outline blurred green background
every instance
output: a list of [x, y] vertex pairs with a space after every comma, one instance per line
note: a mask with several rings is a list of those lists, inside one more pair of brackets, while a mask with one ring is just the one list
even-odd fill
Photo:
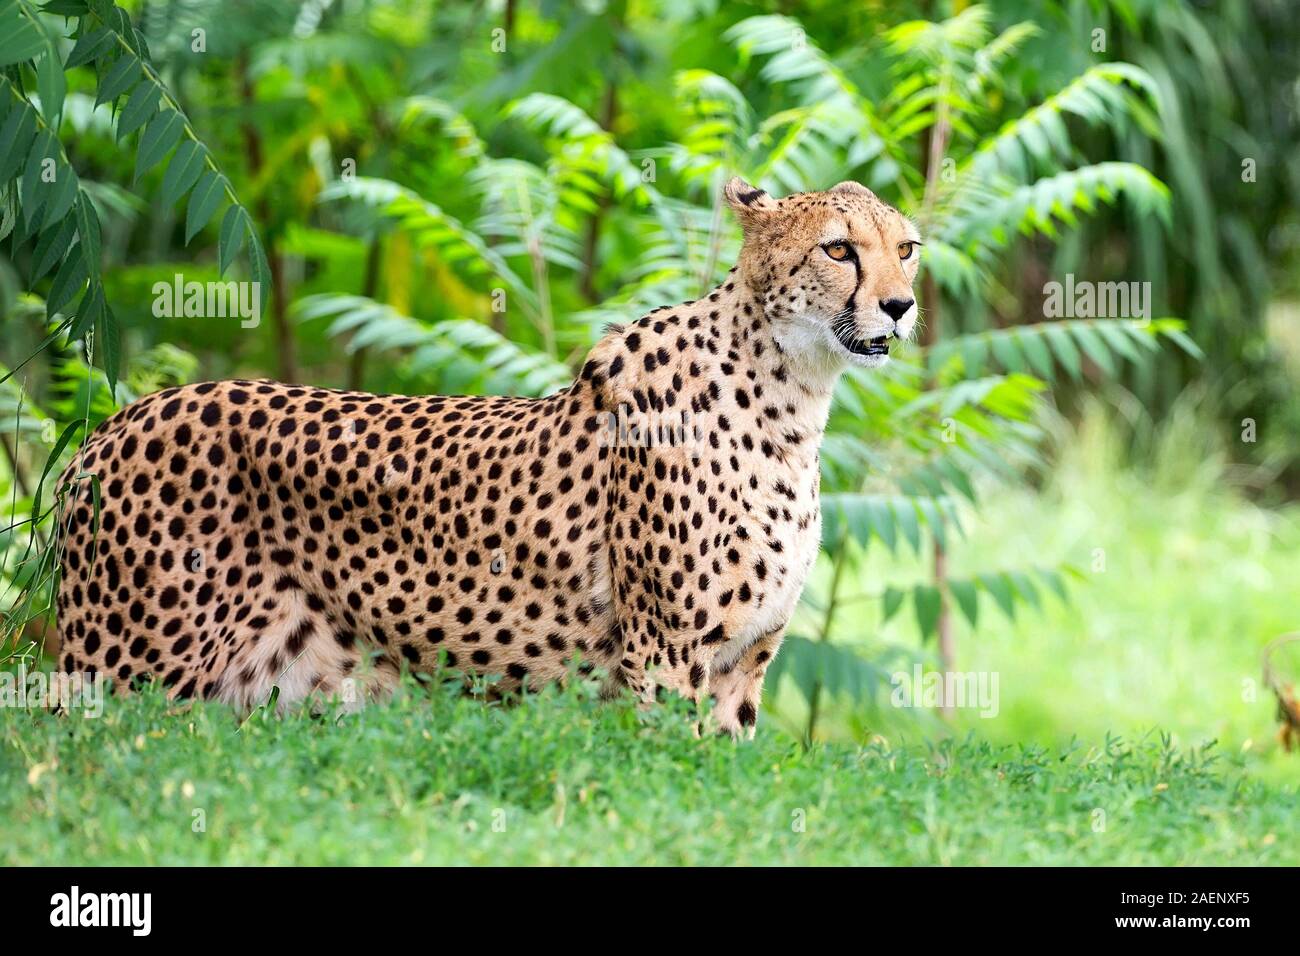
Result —
[[[702, 294], [733, 264], [740, 235], [717, 201], [722, 181], [736, 173], [778, 195], [856, 178], [916, 219], [925, 235], [922, 339], [883, 371], [845, 376], [824, 448], [825, 548], [768, 689], [766, 726], [799, 738], [905, 741], [973, 731], [993, 741], [1056, 744], [1165, 729], [1186, 745], [1216, 738], [1264, 775], [1294, 775], [1274, 739], [1276, 701], [1261, 677], [1261, 649], [1300, 621], [1298, 256], [1300, 252], [1300, 26], [1289, 3], [1079, 2], [514, 2], [190, 0], [128, 3], [4, 0], [0, 84], [0, 291], [3, 437], [0, 491], [11, 524], [31, 516], [45, 469], [57, 473], [89, 426], [137, 396], [174, 382], [262, 376], [377, 391], [543, 394], [563, 386], [606, 324]], [[9, 662], [53, 648], [47, 605], [54, 547], [46, 523], [11, 527], [1, 540]], [[915, 665], [998, 675], [998, 714], [890, 707], [891, 676]], [[261, 281], [266, 306], [255, 329], [234, 316], [166, 314], [155, 285], [220, 279]], [[1139, 283], [1150, 292], [1142, 312], [1057, 317], [1046, 305], [1050, 282]], [[67, 196], [42, 190], [41, 159], [76, 173]], [[1300, 673], [1300, 652], [1277, 660], [1277, 674]]]

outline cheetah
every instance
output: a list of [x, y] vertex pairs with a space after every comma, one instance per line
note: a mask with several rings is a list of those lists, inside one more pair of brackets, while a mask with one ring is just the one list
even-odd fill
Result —
[[[102, 673], [121, 688], [139, 679], [160, 680], [171, 698], [210, 697], [248, 710], [266, 702], [274, 686], [281, 707], [319, 695], [337, 698], [351, 678], [370, 696], [389, 691], [404, 669], [495, 676], [500, 692], [566, 678], [574, 668], [597, 668], [648, 705], [662, 689], [696, 701], [710, 694], [719, 731], [753, 736], [764, 679], [820, 546], [819, 450], [837, 377], [847, 366], [878, 367], [913, 330], [920, 240], [914, 224], [857, 182], [778, 199], [735, 178], [722, 191], [743, 229], [743, 249], [724, 282], [701, 300], [661, 308], [603, 335], [569, 388], [544, 398], [379, 395], [262, 381], [223, 381], [169, 388], [132, 403], [98, 427], [60, 481], [68, 489], [59, 523], [64, 538], [57, 601], [63, 670]], [[103, 499], [95, 528], [90, 483], [72, 478], [97, 474]], [[645, 425], [672, 422], [666, 441]]]

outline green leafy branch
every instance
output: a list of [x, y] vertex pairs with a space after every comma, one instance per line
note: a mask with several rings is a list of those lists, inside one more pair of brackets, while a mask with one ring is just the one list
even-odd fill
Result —
[[[101, 270], [102, 240], [98, 216], [86, 190], [81, 187], [57, 132], [67, 90], [64, 71], [90, 65], [98, 75], [95, 105], [125, 103], [117, 114], [117, 140], [139, 132], [135, 165], [136, 181], [170, 155], [161, 184], [160, 199], [170, 205], [188, 195], [184, 236], [187, 244], [210, 222], [224, 200], [230, 205], [221, 223], [218, 247], [219, 270], [224, 274], [247, 241], [252, 279], [259, 284], [263, 307], [271, 290], [270, 273], [264, 249], [249, 214], [180, 105], [152, 66], [145, 41], [122, 9], [108, 0], [51, 0], [38, 10], [26, 0], [0, 0], [0, 65], [9, 95], [0, 107], [0, 187], [21, 214], [9, 217], [16, 243], [36, 239], [30, 281], [55, 271], [46, 305], [48, 317], [64, 316], [42, 348], [64, 332], [74, 339], [97, 332], [100, 356], [112, 390], [120, 373], [120, 328], [104, 293]], [[57, 38], [39, 14], [75, 19], [75, 43], [65, 62], [60, 62]], [[41, 99], [39, 111], [23, 93], [20, 68], [33, 60]], [[80, 301], [72, 310], [67, 308], [80, 292]], [[15, 189], [12, 181], [22, 172], [22, 179]]]
[[[426, 379], [437, 376], [454, 388], [474, 387], [513, 394], [536, 395], [551, 393], [572, 381], [570, 368], [542, 352], [530, 352], [505, 338], [485, 324], [468, 319], [446, 320], [431, 324], [404, 314], [391, 306], [359, 295], [319, 294], [296, 301], [294, 311], [301, 322], [330, 318], [327, 335], [347, 338], [347, 351], [370, 347], [405, 354], [404, 365], [409, 375]], [[457, 368], [472, 374], [453, 381]]]

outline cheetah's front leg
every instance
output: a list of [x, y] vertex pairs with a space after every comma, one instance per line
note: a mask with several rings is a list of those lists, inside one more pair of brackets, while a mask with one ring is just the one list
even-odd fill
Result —
[[709, 693], [710, 661], [713, 649], [701, 646], [697, 640], [669, 646], [667, 639], [658, 643], [661, 648], [648, 656], [637, 653], [635, 640], [630, 640], [625, 648], [625, 655], [616, 671], [606, 683], [603, 693], [607, 696], [613, 696], [623, 688], [630, 689], [641, 705], [648, 706], [655, 702], [663, 691], [674, 693], [697, 704]]
[[711, 692], [715, 699], [714, 712], [720, 731], [729, 733], [734, 737], [745, 736], [748, 740], [754, 737], [758, 710], [761, 702], [765, 672], [783, 640], [784, 627], [765, 634], [743, 651], [739, 658], [726, 667], [715, 662], [709, 678]]

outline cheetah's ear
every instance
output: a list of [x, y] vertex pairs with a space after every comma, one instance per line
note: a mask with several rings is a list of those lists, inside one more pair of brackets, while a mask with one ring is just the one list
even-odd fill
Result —
[[874, 194], [866, 187], [855, 181], [843, 181], [830, 188], [828, 191], [832, 193], [850, 194], [874, 197]]
[[743, 229], [747, 231], [763, 222], [777, 210], [777, 204], [764, 190], [754, 187], [739, 177], [734, 177], [724, 186], [724, 196], [728, 204], [735, 214]]

